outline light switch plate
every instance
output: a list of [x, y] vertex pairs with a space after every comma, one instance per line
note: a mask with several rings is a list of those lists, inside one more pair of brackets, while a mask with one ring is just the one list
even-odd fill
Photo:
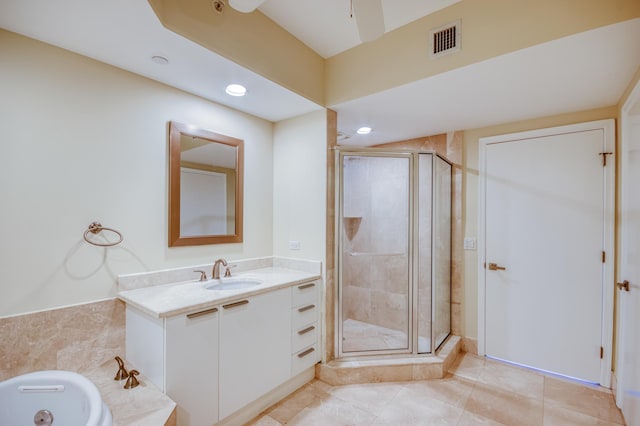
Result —
[[473, 238], [467, 238], [464, 238], [463, 247], [465, 250], [476, 250], [476, 240]]
[[292, 250], [299, 250], [301, 249], [301, 245], [300, 241], [296, 241], [292, 240], [293, 241], [289, 241], [289, 249]]

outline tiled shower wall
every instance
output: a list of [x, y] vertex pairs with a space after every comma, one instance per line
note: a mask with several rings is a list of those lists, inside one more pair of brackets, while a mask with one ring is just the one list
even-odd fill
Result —
[[125, 304], [116, 299], [102, 301], [4, 318], [0, 318], [0, 334], [2, 341], [0, 348], [0, 381], [28, 372], [51, 369], [68, 370], [81, 373], [99, 366], [117, 355], [124, 357], [125, 335]]
[[408, 281], [408, 193], [409, 189], [408, 160], [403, 158], [392, 159], [371, 157], [363, 158], [354, 156], [346, 158], [344, 166], [345, 191], [344, 202], [345, 225], [349, 231], [343, 246], [343, 269], [344, 319], [352, 319], [399, 331], [407, 331]]

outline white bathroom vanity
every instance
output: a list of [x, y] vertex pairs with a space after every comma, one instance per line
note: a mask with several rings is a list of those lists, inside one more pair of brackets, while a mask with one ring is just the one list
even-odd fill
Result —
[[[185, 281], [120, 291], [118, 297], [126, 303], [126, 359], [178, 404], [178, 425], [243, 424], [266, 408], [314, 378], [314, 366], [320, 359], [320, 301], [321, 289], [320, 270], [316, 273], [274, 266], [240, 272], [231, 280]], [[224, 282], [226, 289], [220, 290], [215, 287]], [[233, 288], [233, 281], [240, 283], [239, 288]]]

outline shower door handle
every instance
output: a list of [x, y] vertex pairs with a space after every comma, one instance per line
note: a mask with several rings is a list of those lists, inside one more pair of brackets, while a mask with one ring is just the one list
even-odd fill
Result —
[[489, 270], [506, 270], [506, 267], [504, 267], [500, 266], [495, 263], [489, 263]]

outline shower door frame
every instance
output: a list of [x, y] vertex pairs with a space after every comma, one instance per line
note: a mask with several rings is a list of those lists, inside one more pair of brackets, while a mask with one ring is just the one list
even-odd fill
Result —
[[[373, 356], [384, 357], [396, 355], [432, 356], [439, 347], [434, 347], [435, 341], [435, 333], [433, 325], [436, 302], [434, 295], [435, 269], [434, 265], [435, 241], [433, 230], [435, 223], [434, 205], [436, 194], [434, 187], [436, 169], [435, 164], [436, 157], [440, 158], [453, 168], [453, 163], [433, 150], [413, 150], [401, 149], [396, 151], [385, 148], [350, 147], [335, 147], [335, 204], [336, 208], [335, 223], [336, 237], [334, 243], [334, 260], [336, 267], [336, 273], [335, 282], [337, 286], [336, 296], [334, 302], [337, 329], [335, 333], [335, 354], [337, 358], [369, 358]], [[407, 251], [408, 261], [408, 298], [410, 302], [408, 309], [408, 348], [343, 352], [343, 313], [342, 309], [343, 287], [341, 278], [343, 273], [342, 248], [342, 242], [344, 237], [343, 216], [343, 160], [344, 156], [358, 156], [388, 158], [409, 158], [409, 222]], [[430, 351], [425, 353], [419, 353], [418, 336], [418, 294], [414, 281], [418, 275], [418, 262], [414, 262], [414, 253], [418, 253], [419, 238], [413, 238], [418, 230], [417, 219], [419, 205], [414, 194], [420, 190], [418, 167], [420, 154], [431, 155], [431, 215], [430, 219], [432, 231], [430, 244], [431, 250], [431, 312], [429, 325], [430, 329]], [[452, 232], [453, 216], [453, 206], [449, 205], [450, 223], [449, 232]], [[451, 288], [452, 246], [450, 246], [450, 265], [449, 269], [450, 283], [449, 291], [451, 296]], [[453, 179], [451, 179], [451, 191], [453, 191]]]

